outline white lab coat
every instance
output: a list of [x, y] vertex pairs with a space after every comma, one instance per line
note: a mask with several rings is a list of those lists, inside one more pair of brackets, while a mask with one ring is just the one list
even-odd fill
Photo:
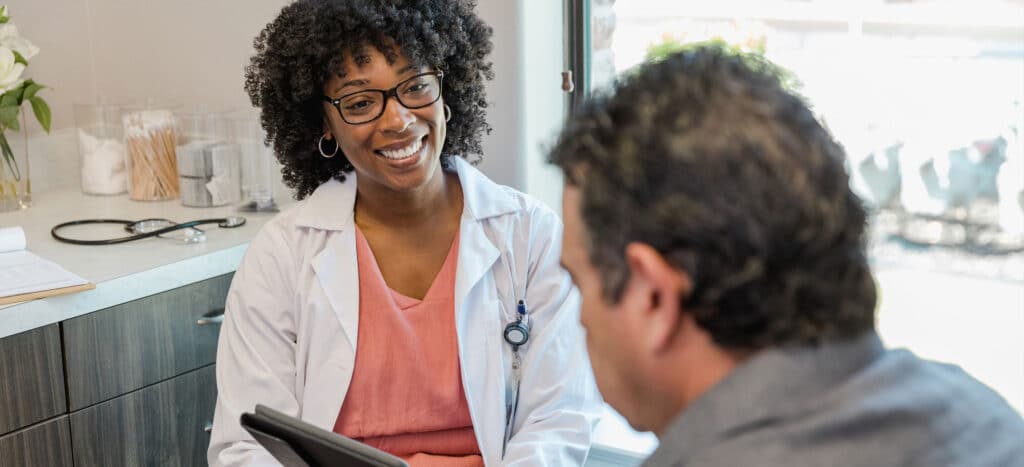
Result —
[[[462, 159], [455, 156], [453, 162], [464, 192], [455, 291], [455, 315], [462, 380], [475, 433], [486, 466], [523, 465], [566, 466], [581, 465], [587, 454], [600, 407], [578, 319], [578, 295], [566, 273], [560, 268], [561, 222], [553, 212], [530, 197], [494, 183]], [[278, 465], [240, 426], [239, 417], [259, 403], [290, 414], [324, 429], [332, 430], [353, 374], [358, 328], [359, 291], [354, 228], [355, 174], [344, 182], [328, 181], [307, 198], [269, 221], [253, 240], [231, 284], [217, 355], [218, 397], [209, 453], [210, 466]], [[514, 303], [524, 284], [532, 325], [531, 339], [523, 349], [522, 390], [513, 435], [503, 460], [501, 455], [512, 353], [501, 332], [514, 315]]]

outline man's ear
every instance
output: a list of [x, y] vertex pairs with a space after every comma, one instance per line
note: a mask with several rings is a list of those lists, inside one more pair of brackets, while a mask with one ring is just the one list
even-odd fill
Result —
[[649, 245], [637, 242], [633, 242], [626, 246], [625, 256], [631, 275], [631, 280], [637, 280], [642, 286], [634, 289], [634, 293], [638, 292], [648, 294], [647, 304], [644, 319], [644, 340], [650, 352], [659, 353], [667, 349], [675, 338], [683, 319], [680, 303], [692, 292], [692, 282], [689, 274], [670, 265], [659, 252]]

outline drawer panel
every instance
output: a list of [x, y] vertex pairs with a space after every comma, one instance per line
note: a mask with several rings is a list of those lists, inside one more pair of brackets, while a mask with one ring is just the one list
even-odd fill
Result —
[[68, 417], [64, 416], [56, 419], [0, 437], [0, 465], [7, 467], [73, 467], [72, 461], [71, 446]]
[[64, 391], [63, 365], [58, 324], [47, 326], [0, 339], [0, 435], [7, 433], [56, 416], [66, 411], [66, 401]]
[[69, 320], [63, 323], [69, 404], [70, 410], [75, 411], [187, 372], [214, 363], [220, 320], [203, 318], [222, 313], [232, 275], [228, 274], [192, 284]]
[[74, 461], [76, 466], [130, 467], [147, 466], [207, 466], [206, 455], [210, 435], [205, 430], [206, 423], [212, 422], [216, 399], [215, 367], [211, 365], [200, 369], [71, 414], [71, 431], [74, 442]]

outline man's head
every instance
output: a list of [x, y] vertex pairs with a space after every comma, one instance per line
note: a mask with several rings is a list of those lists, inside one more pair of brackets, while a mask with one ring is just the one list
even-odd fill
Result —
[[617, 84], [610, 95], [595, 97], [575, 115], [549, 156], [562, 169], [567, 179], [564, 201], [565, 231], [563, 261], [584, 296], [581, 315], [598, 384], [604, 396], [638, 428], [658, 431], [681, 409], [727, 374], [743, 357], [766, 347], [809, 344], [858, 335], [874, 327], [875, 288], [864, 253], [865, 211], [849, 187], [843, 152], [800, 98], [785, 89], [777, 68], [758, 56], [731, 52], [721, 47], [703, 46], [689, 49], [657, 63], [644, 65]]

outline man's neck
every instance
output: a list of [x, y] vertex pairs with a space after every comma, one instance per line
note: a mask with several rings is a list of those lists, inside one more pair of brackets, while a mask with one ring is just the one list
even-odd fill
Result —
[[660, 409], [651, 413], [651, 430], [660, 438], [675, 419], [683, 413], [692, 403], [711, 390], [745, 360], [751, 356], [752, 352], [741, 352], [725, 350], [708, 340], [706, 345], [687, 346], [676, 350], [670, 355], [666, 356], [674, 361], [670, 367], [681, 369], [663, 375], [665, 390], [659, 399], [661, 400]]

